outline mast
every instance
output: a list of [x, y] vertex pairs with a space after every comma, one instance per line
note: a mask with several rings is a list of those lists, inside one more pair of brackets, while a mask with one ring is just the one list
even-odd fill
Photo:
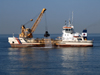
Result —
[[65, 27], [66, 25], [66, 19], [65, 21]]
[[72, 12], [72, 26], [73, 24], [73, 10]]

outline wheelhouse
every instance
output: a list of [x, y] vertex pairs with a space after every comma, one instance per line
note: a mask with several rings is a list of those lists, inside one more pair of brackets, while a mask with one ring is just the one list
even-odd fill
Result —
[[63, 27], [63, 30], [67, 33], [74, 33], [74, 29], [71, 27]]

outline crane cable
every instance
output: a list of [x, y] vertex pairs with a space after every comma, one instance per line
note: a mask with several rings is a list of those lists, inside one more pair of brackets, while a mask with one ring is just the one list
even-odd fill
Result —
[[87, 29], [95, 25], [96, 26], [99, 24], [92, 24], [86, 27]]
[[[34, 19], [41, 13], [39, 12], [36, 16], [31, 19]], [[27, 25], [29, 22], [33, 22], [30, 20], [23, 25]]]
[[48, 31], [47, 21], [46, 16], [46, 11], [45, 13], [45, 31]]
[[86, 29], [88, 29], [92, 27], [100, 25], [99, 24], [98, 20], [96, 23], [93, 23], [87, 26]]
[[[23, 23], [24, 26], [33, 21], [29, 20], [29, 21], [24, 24]], [[39, 12], [36, 16], [31, 19], [34, 19], [41, 13]], [[21, 23], [20, 30], [22, 26], [23, 25], [22, 24]]]

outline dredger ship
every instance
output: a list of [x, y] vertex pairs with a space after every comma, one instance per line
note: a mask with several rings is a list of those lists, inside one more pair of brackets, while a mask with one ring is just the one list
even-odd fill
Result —
[[[91, 40], [87, 40], [87, 32], [86, 28], [85, 30], [83, 30], [82, 34], [78, 33], [74, 31], [74, 26], [72, 25], [70, 19], [69, 22], [68, 27], [65, 23], [65, 27], [64, 25], [63, 28], [62, 33], [63, 31], [62, 37], [58, 37], [58, 38], [53, 40], [52, 38], [52, 40], [48, 38], [50, 35], [47, 30], [44, 35], [45, 38], [43, 39], [34, 39], [32, 33], [34, 33], [34, 32], [41, 20], [43, 15], [46, 10], [44, 7], [37, 19], [30, 30], [30, 28], [25, 28], [25, 27], [23, 24], [21, 28], [21, 33], [19, 34], [19, 38], [12, 36], [14, 37], [8, 37], [8, 42], [10, 43], [11, 47], [15, 48], [28, 47], [44, 47], [50, 44], [51, 44], [52, 47], [92, 47], [93, 45], [93, 41]], [[33, 19], [29, 20], [32, 21], [33, 21]]]

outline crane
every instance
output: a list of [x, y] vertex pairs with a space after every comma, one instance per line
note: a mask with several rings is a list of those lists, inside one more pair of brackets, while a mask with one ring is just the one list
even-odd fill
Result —
[[[26, 29], [24, 25], [22, 25], [21, 30], [21, 34], [20, 32], [19, 37], [26, 38], [32, 38], [33, 37], [32, 32], [33, 34], [41, 20], [43, 15], [46, 10], [46, 8], [43, 8], [40, 14], [33, 25], [31, 29], [27, 28]], [[30, 19], [30, 21], [33, 21], [33, 19]]]

